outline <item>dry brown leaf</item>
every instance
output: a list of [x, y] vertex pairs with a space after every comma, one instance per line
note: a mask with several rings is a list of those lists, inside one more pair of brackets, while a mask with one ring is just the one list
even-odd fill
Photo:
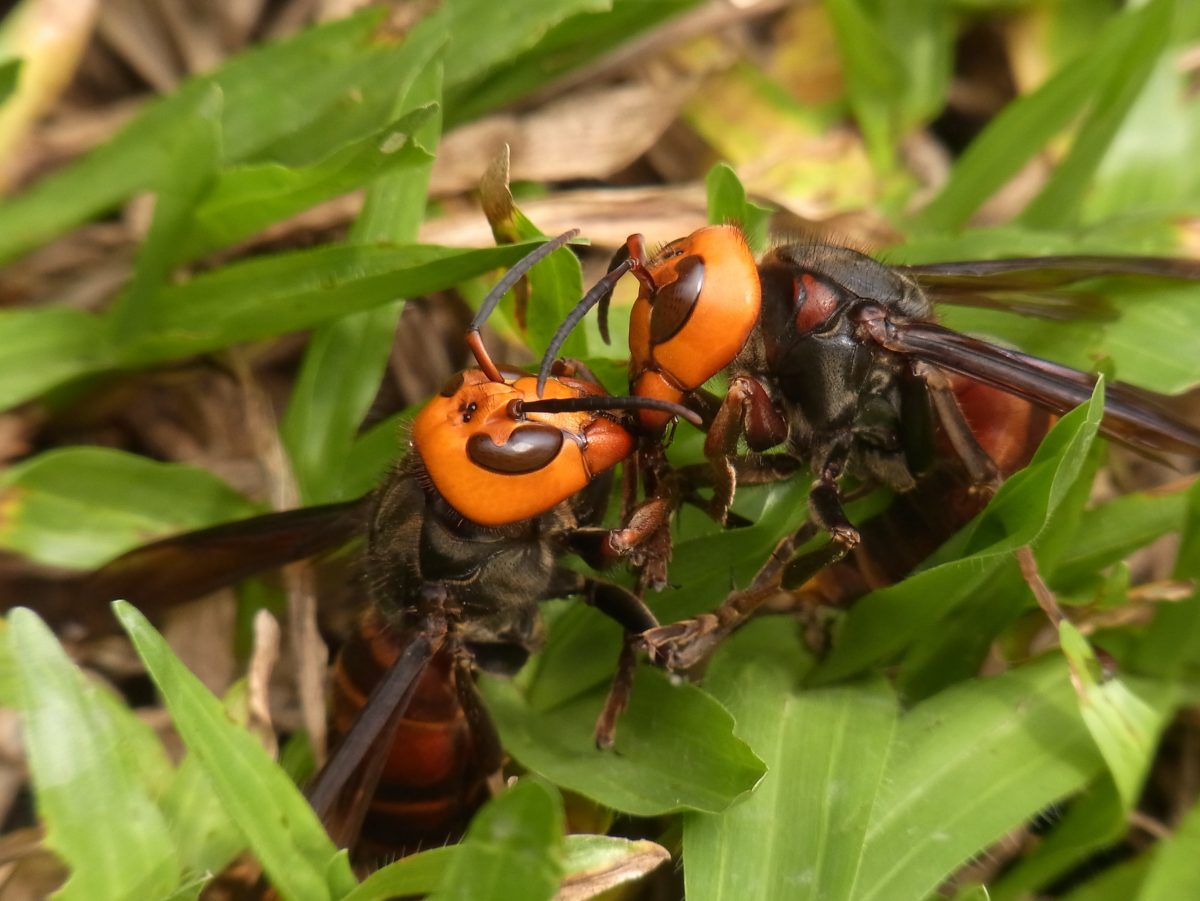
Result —
[[177, 84], [182, 74], [182, 65], [165, 24], [159, 5], [141, 0], [104, 0], [97, 26], [99, 37], [154, 89], [160, 92], [168, 92]]
[[441, 143], [431, 176], [431, 190], [435, 195], [473, 190], [500, 149], [507, 144], [511, 149], [511, 179], [554, 182], [580, 178], [601, 179], [631, 164], [659, 139], [693, 90], [694, 84], [677, 82], [663, 87], [646, 82], [577, 92], [523, 115], [494, 115], [450, 131]]
[[555, 897], [555, 901], [585, 901], [621, 885], [641, 878], [670, 860], [670, 853], [663, 847], [651, 841], [630, 842], [629, 851], [607, 864], [596, 869], [573, 873], [565, 879]]

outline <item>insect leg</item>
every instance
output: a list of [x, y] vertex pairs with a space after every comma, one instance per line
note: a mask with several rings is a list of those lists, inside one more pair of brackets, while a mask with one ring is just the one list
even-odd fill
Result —
[[845, 465], [844, 451], [835, 451], [821, 467], [818, 479], [813, 483], [808, 500], [811, 517], [818, 527], [828, 532], [840, 551], [834, 560], [839, 559], [861, 541], [860, 533], [849, 520], [843, 507], [838, 482]]
[[570, 586], [571, 592], [583, 595], [587, 603], [617, 622], [624, 628], [623, 642], [617, 669], [607, 697], [595, 727], [595, 740], [598, 748], [610, 748], [615, 740], [616, 721], [627, 705], [632, 686], [637, 646], [640, 642], [640, 635], [658, 626], [658, 621], [652, 612], [639, 597], [620, 586], [564, 570], [555, 581], [558, 589]]
[[713, 467], [714, 493], [710, 506], [710, 515], [724, 525], [736, 489], [737, 471], [731, 460], [736, 453], [739, 439], [744, 436], [751, 449], [757, 451], [764, 450], [782, 443], [787, 437], [787, 425], [760, 382], [745, 376], [734, 378], [709, 430], [705, 443], [705, 453]]
[[995, 462], [980, 444], [965, 417], [949, 379], [944, 372], [926, 363], [919, 362], [914, 365], [914, 372], [925, 381], [939, 421], [954, 449], [966, 468], [968, 474], [974, 484], [994, 492], [1000, 481], [999, 471]]
[[627, 632], [623, 636], [622, 647], [617, 666], [605, 703], [595, 725], [594, 736], [596, 747], [602, 749], [611, 748], [615, 742], [617, 721], [626, 708], [632, 689], [634, 672], [636, 665], [637, 635]]
[[811, 538], [817, 526], [810, 522], [780, 541], [747, 588], [732, 592], [716, 610], [708, 614], [647, 630], [640, 637], [652, 660], [670, 671], [684, 671], [700, 663], [719, 643], [753, 615], [765, 601], [780, 590], [780, 584], [789, 563], [797, 548]]

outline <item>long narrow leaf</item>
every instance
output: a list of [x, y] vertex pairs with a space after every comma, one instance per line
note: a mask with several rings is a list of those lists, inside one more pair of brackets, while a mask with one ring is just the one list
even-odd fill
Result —
[[217, 699], [171, 654], [164, 641], [139, 612], [124, 602], [117, 602], [114, 610], [163, 696], [182, 739], [203, 768], [222, 804], [240, 829], [275, 887], [285, 898], [309, 901], [330, 897], [326, 876], [338, 854], [306, 800], [250, 733], [231, 722]]
[[11, 613], [9, 638], [16, 669], [28, 757], [49, 844], [71, 868], [72, 876], [61, 892], [61, 898], [150, 898], [162, 896], [174, 888], [181, 874], [163, 816], [153, 802], [136, 760], [129, 756], [110, 712], [98, 703], [95, 688], [86, 684], [45, 625], [32, 612], [19, 608]]

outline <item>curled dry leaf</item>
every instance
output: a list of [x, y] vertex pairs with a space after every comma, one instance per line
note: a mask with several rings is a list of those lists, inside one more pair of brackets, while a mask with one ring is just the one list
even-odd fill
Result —
[[[606, 837], [602, 842], [595, 845], [568, 846], [568, 869], [571, 873], [564, 881], [555, 897], [555, 901], [582, 901], [593, 898], [618, 886], [639, 879], [670, 860], [670, 853], [663, 847], [651, 841], [623, 841]], [[575, 839], [587, 839], [584, 835]]]

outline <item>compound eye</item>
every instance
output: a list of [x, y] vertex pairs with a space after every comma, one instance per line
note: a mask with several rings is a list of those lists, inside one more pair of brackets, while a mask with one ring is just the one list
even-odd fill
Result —
[[681, 330], [692, 314], [703, 287], [705, 267], [703, 259], [695, 254], [681, 259], [675, 266], [676, 277], [674, 281], [657, 291], [652, 303], [650, 326], [651, 343], [657, 345], [667, 341]]
[[496, 445], [487, 434], [477, 434], [468, 439], [466, 447], [468, 457], [477, 466], [495, 473], [516, 475], [534, 472], [548, 466], [558, 455], [564, 440], [561, 430], [552, 426], [535, 423], [530, 423], [516, 428], [510, 433], [507, 443]]
[[793, 293], [795, 306], [794, 327], [798, 335], [810, 333], [826, 323], [839, 309], [842, 304], [842, 297], [831, 284], [808, 273], [804, 273], [793, 280]]

